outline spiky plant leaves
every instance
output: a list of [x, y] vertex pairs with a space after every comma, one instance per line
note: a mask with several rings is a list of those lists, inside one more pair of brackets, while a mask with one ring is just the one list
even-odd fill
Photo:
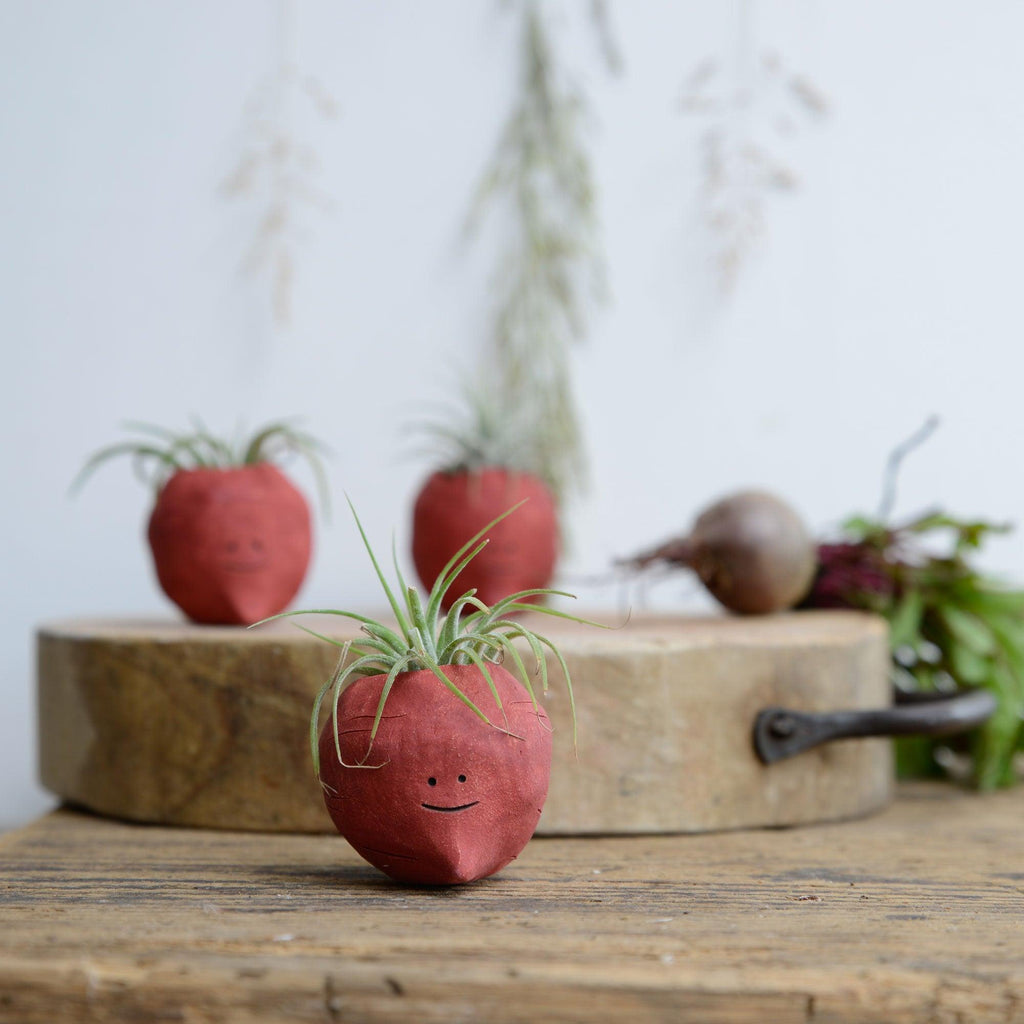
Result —
[[249, 437], [231, 443], [216, 436], [198, 419], [194, 419], [191, 432], [177, 432], [158, 425], [137, 421], [125, 422], [125, 428], [145, 437], [117, 443], [98, 450], [86, 462], [71, 484], [71, 493], [77, 492], [96, 470], [111, 460], [123, 455], [132, 456], [138, 476], [156, 490], [160, 489], [175, 472], [186, 470], [235, 468], [267, 462], [277, 462], [286, 455], [294, 454], [304, 458], [313, 473], [323, 509], [327, 514], [330, 505], [328, 485], [322, 457], [328, 450], [318, 439], [299, 429], [289, 420], [276, 421], [261, 428]]
[[[487, 533], [519, 507], [513, 506], [485, 526], [454, 554], [425, 599], [414, 587], [406, 585], [396, 562], [397, 588], [388, 583], [353, 504], [348, 501], [357, 529], [398, 624], [397, 630], [356, 612], [334, 609], [288, 611], [264, 620], [328, 614], [357, 621], [365, 637], [340, 641], [300, 625], [305, 631], [342, 649], [337, 668], [316, 695], [310, 721], [310, 742], [315, 774], [320, 777], [319, 722], [324, 702], [331, 693], [335, 750], [342, 761], [337, 718], [338, 701], [347, 685], [362, 677], [385, 675], [365, 755], [356, 767], [381, 768], [368, 762], [390, 692], [401, 674], [429, 669], [450, 693], [463, 703], [486, 725], [507, 732], [507, 726], [494, 720], [443, 672], [443, 666], [474, 665], [486, 682], [503, 724], [507, 721], [500, 697], [488, 667], [510, 658], [518, 678], [537, 707], [537, 696], [526, 664], [513, 642], [519, 638], [528, 645], [535, 661], [533, 674], [539, 677], [541, 693], [549, 692], [545, 647], [557, 661], [566, 687], [573, 723], [573, 743], [577, 743], [575, 699], [568, 664], [552, 640], [530, 629], [520, 621], [504, 616], [524, 610], [603, 628], [608, 626], [544, 606], [523, 602], [534, 595], [575, 596], [563, 591], [536, 589], [514, 593], [491, 607], [478, 600], [472, 590], [455, 600], [446, 616], [439, 615], [445, 595], [463, 568], [487, 546]], [[359, 656], [346, 665], [351, 653]]]

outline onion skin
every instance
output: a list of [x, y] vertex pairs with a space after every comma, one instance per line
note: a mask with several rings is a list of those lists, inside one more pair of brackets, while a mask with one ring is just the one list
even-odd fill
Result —
[[744, 491], [720, 499], [705, 509], [697, 518], [689, 535], [671, 540], [626, 562], [634, 568], [642, 568], [655, 562], [679, 565], [693, 570], [713, 597], [727, 609], [742, 614], [769, 614], [794, 607], [805, 597], [813, 583], [817, 567], [816, 545], [805, 525], [792, 507], [771, 493], [759, 491]]

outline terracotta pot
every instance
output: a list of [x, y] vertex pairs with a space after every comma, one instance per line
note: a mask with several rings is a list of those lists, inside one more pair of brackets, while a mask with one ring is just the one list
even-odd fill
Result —
[[545, 484], [531, 474], [516, 473], [498, 467], [478, 471], [438, 472], [429, 477], [419, 493], [413, 510], [412, 557], [420, 579], [428, 591], [452, 555], [483, 527], [523, 499], [527, 502], [490, 531], [490, 543], [457, 578], [446, 598], [445, 607], [468, 590], [476, 587], [478, 598], [489, 605], [516, 591], [547, 587], [551, 581], [557, 559], [559, 530], [555, 503]]
[[193, 621], [210, 624], [249, 624], [286, 609], [304, 580], [311, 554], [311, 515], [305, 498], [276, 467], [266, 462], [234, 468], [182, 470], [174, 474], [160, 491], [149, 521], [148, 537], [159, 582], [166, 595]]
[[505, 710], [502, 715], [480, 671], [474, 666], [444, 666], [443, 671], [500, 729], [482, 721], [428, 670], [399, 675], [389, 695], [377, 736], [369, 748], [369, 736], [385, 676], [360, 678], [343, 692], [337, 712], [342, 761], [338, 760], [333, 722], [329, 717], [320, 736], [321, 775], [327, 808], [338, 830], [366, 860], [399, 882], [440, 885], [470, 882], [495, 873], [517, 856], [534, 833], [547, 794], [552, 746], [549, 720], [542, 707], [535, 708], [525, 688], [506, 670], [496, 664], [489, 669]]

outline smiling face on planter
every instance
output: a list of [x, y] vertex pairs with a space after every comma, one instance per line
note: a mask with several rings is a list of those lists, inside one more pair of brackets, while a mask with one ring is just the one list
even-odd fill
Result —
[[[320, 738], [321, 778], [325, 785], [325, 802], [337, 828], [364, 858], [400, 882], [447, 884], [477, 880], [498, 871], [519, 854], [535, 830], [547, 793], [551, 755], [551, 732], [547, 716], [509, 672], [496, 665], [489, 668], [504, 709], [500, 711], [483, 677], [473, 666], [445, 666], [445, 674], [496, 723], [486, 724], [444, 686], [430, 670], [400, 675], [388, 699], [379, 730], [367, 755], [369, 737], [385, 677], [378, 676], [361, 679], [343, 692], [338, 711], [338, 735], [344, 764], [338, 762], [332, 721], [326, 724]], [[365, 758], [365, 767], [354, 767]]]
[[281, 612], [298, 591], [308, 567], [312, 544], [312, 520], [305, 497], [274, 464], [274, 460], [290, 453], [305, 457], [317, 478], [326, 509], [327, 498], [326, 478], [319, 458], [320, 442], [287, 421], [275, 421], [231, 442], [210, 433], [198, 420], [191, 431], [180, 433], [154, 424], [136, 423], [127, 425], [137, 437], [101, 448], [88, 459], [71, 485], [74, 492], [99, 468], [111, 460], [131, 455], [137, 470], [156, 490], [147, 533], [158, 581], [167, 596], [191, 619], [204, 624], [246, 625]]
[[158, 578], [165, 593], [193, 620], [206, 623], [249, 624], [284, 609], [300, 587], [308, 566], [311, 548], [311, 518], [306, 500], [275, 466], [265, 463], [230, 469], [202, 469], [178, 472], [162, 487], [150, 520], [148, 534]]

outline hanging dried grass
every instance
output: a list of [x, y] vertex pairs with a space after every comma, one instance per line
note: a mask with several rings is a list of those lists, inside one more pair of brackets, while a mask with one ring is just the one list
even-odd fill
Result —
[[256, 230], [241, 264], [244, 273], [252, 275], [266, 274], [270, 282], [272, 310], [276, 324], [290, 323], [298, 246], [309, 235], [304, 225], [304, 213], [311, 211], [323, 215], [332, 209], [331, 197], [316, 183], [321, 164], [314, 148], [295, 134], [294, 113], [302, 109], [325, 121], [337, 117], [337, 103], [326, 88], [316, 78], [300, 71], [295, 58], [296, 0], [280, 0], [278, 67], [257, 84], [244, 109], [244, 151], [233, 169], [221, 184], [221, 194], [229, 199], [249, 199], [257, 210]]
[[798, 190], [800, 182], [796, 169], [778, 152], [781, 143], [796, 134], [801, 124], [828, 116], [828, 100], [808, 77], [789, 70], [776, 52], [756, 54], [752, 39], [751, 0], [739, 0], [735, 69], [731, 76], [715, 58], [704, 59], [688, 77], [679, 105], [684, 112], [704, 117], [709, 122], [702, 139], [702, 193], [706, 222], [715, 240], [715, 261], [722, 290], [732, 290], [742, 267], [766, 230], [766, 208], [770, 195]]
[[[511, 210], [515, 233], [502, 256], [496, 279], [497, 295], [494, 326], [482, 376], [491, 381], [488, 396], [506, 430], [520, 448], [531, 453], [530, 470], [543, 478], [559, 500], [584, 488], [587, 476], [586, 457], [571, 385], [570, 349], [585, 334], [590, 306], [605, 295], [605, 273], [597, 220], [592, 167], [586, 143], [586, 102], [581, 92], [569, 84], [554, 49], [545, 17], [537, 0], [525, 0], [522, 9], [522, 78], [520, 95], [477, 191], [468, 224], [475, 231], [490, 205], [501, 202]], [[594, 2], [592, 12], [610, 68], [622, 63], [608, 27], [604, 3]]]

